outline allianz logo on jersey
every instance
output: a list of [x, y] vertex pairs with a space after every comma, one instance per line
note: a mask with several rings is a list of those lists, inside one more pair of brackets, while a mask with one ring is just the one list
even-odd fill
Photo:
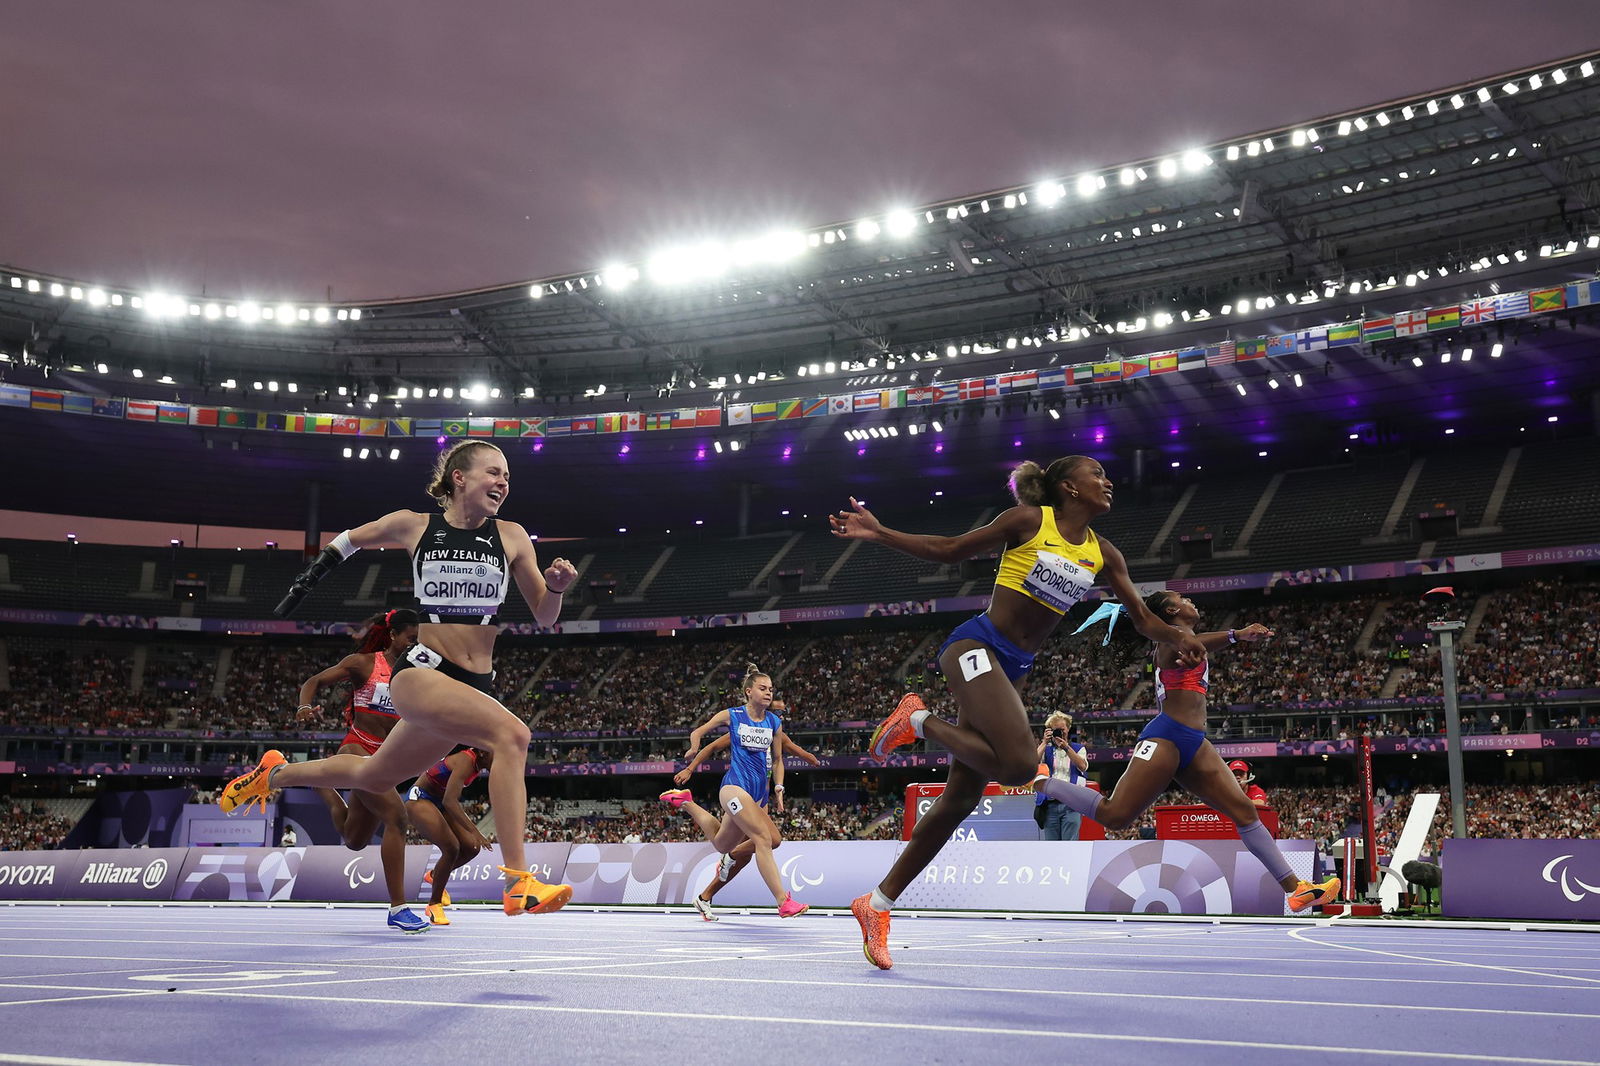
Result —
[[89, 862], [80, 877], [80, 884], [114, 885], [121, 884], [141, 884], [148, 889], [153, 889], [160, 885], [168, 874], [168, 865], [165, 859], [157, 859], [143, 866], [126, 865], [109, 861]]

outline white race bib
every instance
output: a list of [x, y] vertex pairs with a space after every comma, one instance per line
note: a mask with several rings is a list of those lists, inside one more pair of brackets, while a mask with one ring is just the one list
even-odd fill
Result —
[[1036, 599], [1064, 613], [1083, 599], [1094, 583], [1094, 572], [1065, 557], [1039, 550], [1034, 566], [1023, 579], [1024, 592]]

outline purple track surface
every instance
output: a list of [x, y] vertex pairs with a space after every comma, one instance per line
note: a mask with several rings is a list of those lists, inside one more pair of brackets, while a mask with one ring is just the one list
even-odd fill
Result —
[[1052, 1062], [1225, 1063], [1452, 1061], [1515, 1063], [1593, 1062], [1600, 1054], [1600, 936], [1590, 933], [1335, 924], [1270, 925], [896, 917], [890, 940], [896, 968], [880, 973], [863, 959], [857, 927], [848, 915], [808, 914], [792, 920], [725, 910], [714, 925], [688, 913], [576, 911], [509, 919], [487, 908], [455, 908], [453, 925], [410, 937], [385, 929], [376, 909], [69, 907], [0, 906], [0, 1062], [228, 1064], [461, 1062], [888, 1063]]

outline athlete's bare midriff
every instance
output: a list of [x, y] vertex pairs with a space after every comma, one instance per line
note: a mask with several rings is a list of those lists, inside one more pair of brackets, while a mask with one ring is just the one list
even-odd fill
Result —
[[418, 639], [420, 643], [435, 651], [462, 669], [474, 673], [487, 673], [493, 669], [493, 649], [500, 627], [443, 623], [424, 623], [419, 626]]

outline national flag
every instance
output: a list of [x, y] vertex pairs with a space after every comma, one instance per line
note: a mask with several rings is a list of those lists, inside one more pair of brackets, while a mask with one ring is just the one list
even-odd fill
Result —
[[908, 406], [906, 394], [907, 387], [896, 387], [884, 391], [884, 407], [897, 409]]
[[622, 426], [624, 431], [637, 431], [642, 429], [643, 421], [643, 417], [641, 413], [637, 412], [626, 412], [621, 415], [623, 421]]
[[1534, 290], [1528, 293], [1531, 313], [1539, 313], [1562, 310], [1565, 306], [1565, 297], [1566, 291], [1564, 287], [1549, 288]]
[[1362, 326], [1360, 322], [1351, 322], [1327, 326], [1327, 347], [1331, 348], [1356, 345], [1361, 341], [1362, 333]]
[[412, 435], [416, 437], [438, 436], [443, 434], [443, 423], [442, 419], [426, 418], [428, 419], [419, 418], [412, 421]]
[[293, 433], [302, 433], [313, 432], [309, 424], [315, 420], [301, 414], [287, 415], [283, 428], [285, 432]]
[[804, 408], [803, 401], [796, 399], [776, 401], [777, 418], [781, 420], [796, 419], [804, 417]]
[[545, 418], [540, 418], [519, 419], [520, 423], [519, 436], [525, 438], [542, 438], [545, 434]]
[[1065, 388], [1067, 383], [1067, 373], [1064, 367], [1054, 367], [1038, 371], [1037, 378], [1038, 387], [1041, 391], [1058, 390]]
[[92, 412], [94, 416], [123, 419], [125, 411], [125, 402], [122, 398], [100, 397], [94, 397]]
[[219, 425], [219, 409], [210, 407], [192, 406], [189, 412], [189, 424], [194, 426], [215, 427]]
[[493, 433], [495, 437], [521, 437], [522, 421], [518, 419], [496, 419], [494, 422]]
[[1274, 357], [1291, 354], [1297, 350], [1297, 335], [1293, 333], [1277, 335], [1267, 338], [1266, 355]]
[[260, 424], [256, 428], [281, 432], [285, 429], [287, 422], [287, 415], [280, 413], [264, 413], [257, 416]]
[[1136, 357], [1123, 360], [1121, 367], [1121, 376], [1123, 380], [1148, 377], [1150, 373], [1149, 357]]
[[672, 429], [673, 412], [657, 412], [646, 414], [645, 428], [650, 431]]
[[153, 402], [129, 400], [126, 406], [126, 416], [128, 420], [153, 423], [157, 421], [159, 405]]
[[1234, 349], [1235, 361], [1247, 361], [1262, 358], [1267, 354], [1267, 342], [1265, 338], [1238, 339], [1234, 343]]
[[[490, 416], [477, 416], [467, 418], [468, 433], [469, 437], [492, 437], [494, 433], [494, 427], [495, 419]], [[340, 432], [336, 427], [335, 432]]]
[[1600, 287], [1600, 283], [1590, 281], [1568, 284], [1566, 288], [1566, 306], [1570, 308], [1590, 305], [1596, 302], [1595, 298]]
[[63, 410], [67, 413], [87, 415], [92, 414], [94, 397], [84, 394], [64, 393], [63, 404]]
[[63, 393], [54, 391], [36, 389], [31, 391], [30, 400], [30, 407], [35, 410], [56, 411], [61, 411], [63, 406]]
[[1230, 340], [1215, 344], [1207, 345], [1205, 349], [1205, 360], [1207, 366], [1218, 366], [1229, 365], [1235, 362], [1237, 358], [1237, 345]]
[[226, 428], [255, 428], [256, 419], [255, 412], [229, 408], [222, 408], [217, 410], [215, 426]]
[[545, 436], [550, 437], [565, 436], [570, 435], [573, 420], [567, 416], [559, 418], [547, 418], [545, 422]]
[[593, 416], [578, 416], [570, 419], [570, 431], [572, 435], [590, 435], [596, 433], [598, 426], [597, 418]]
[[1208, 363], [1206, 348], [1201, 347], [1193, 347], [1176, 352], [1177, 369], [1181, 372], [1204, 368]]
[[411, 435], [412, 429], [412, 419], [405, 417], [392, 417], [387, 420], [387, 426], [386, 435], [392, 437], [407, 437]]
[[695, 408], [685, 408], [674, 411], [670, 428], [677, 429], [695, 428], [696, 424], [697, 412]]
[[169, 425], [189, 425], [188, 415], [189, 411], [188, 405], [163, 403], [159, 405], [158, 418], [159, 423]]
[[1500, 319], [1527, 316], [1530, 312], [1529, 294], [1525, 292], [1500, 294], [1496, 299], [1496, 316]]
[[1432, 308], [1427, 309], [1427, 330], [1431, 332], [1448, 330], [1457, 328], [1461, 325], [1460, 310], [1459, 304], [1446, 307]]
[[1361, 338], [1364, 343], [1394, 339], [1395, 335], [1395, 319], [1391, 316], [1385, 316], [1364, 319], [1361, 328]]
[[882, 406], [882, 394], [878, 391], [855, 393], [852, 399], [852, 410], [857, 412], [864, 411], [879, 410]]
[[1482, 298], [1462, 302], [1459, 307], [1460, 321], [1461, 325], [1473, 325], [1494, 320], [1496, 316], [1496, 302], [1494, 298]]
[[840, 395], [828, 397], [828, 414], [833, 415], [852, 412], [853, 407], [853, 397], [849, 395]]
[[[329, 432], [338, 435], [354, 435], [359, 434], [361, 419], [355, 416], [334, 415], [336, 416], [319, 416], [319, 432], [322, 417], [330, 417], [331, 421]], [[492, 419], [485, 420], [471, 419], [472, 428], [468, 431], [473, 435], [491, 435], [478, 433], [476, 428], [480, 421], [487, 421], [492, 435]]]
[[1178, 357], [1176, 352], [1167, 352], [1148, 357], [1149, 372], [1152, 376], [1178, 371]]
[[943, 402], [949, 398], [944, 395], [945, 390], [936, 386], [923, 387], [919, 386], [914, 386], [907, 389], [907, 401], [909, 406], [924, 406], [939, 402]]
[[801, 417], [807, 418], [824, 416], [830, 413], [830, 401], [828, 397], [811, 397], [802, 401], [801, 408]]
[[727, 410], [728, 422], [729, 426], [738, 425], [749, 425], [752, 420], [750, 404], [731, 404]]
[[28, 408], [31, 403], [31, 390], [25, 387], [6, 385], [0, 384], [0, 406], [7, 407], [15, 407]]
[[997, 378], [997, 390], [1000, 395], [1007, 395], [1035, 390], [1038, 386], [1038, 373], [1034, 371], [1002, 373]]
[[963, 379], [957, 383], [957, 391], [959, 400], [963, 401], [992, 398], [998, 395], [997, 383], [993, 376]]
[[445, 419], [440, 426], [442, 435], [452, 438], [466, 437], [468, 433], [468, 422], [463, 419]]
[[1093, 381], [1093, 364], [1078, 364], [1069, 368], [1071, 376], [1070, 383], [1074, 385], [1086, 384]]
[[717, 407], [697, 409], [695, 413], [695, 428], [714, 428], [719, 427], [723, 424], [721, 408]]
[[[331, 434], [334, 430], [336, 420], [335, 416], [322, 414], [308, 416], [307, 432], [319, 434]], [[465, 435], [464, 429], [459, 435]]]
[[1120, 381], [1122, 368], [1121, 360], [1092, 364], [1092, 381], [1098, 383]]
[[1426, 309], [1399, 312], [1394, 317], [1394, 332], [1396, 337], [1414, 336], [1424, 334], [1427, 330], [1428, 313]]
[[779, 417], [779, 403], [774, 401], [766, 401], [751, 405], [751, 422], [763, 422], [775, 420]]
[[386, 421], [382, 418], [371, 418], [361, 417], [359, 421], [358, 432], [359, 436], [369, 436], [380, 437], [385, 435]]
[[1296, 350], [1300, 352], [1306, 352], [1326, 349], [1329, 345], [1329, 326], [1319, 326], [1299, 331], [1296, 335]]

